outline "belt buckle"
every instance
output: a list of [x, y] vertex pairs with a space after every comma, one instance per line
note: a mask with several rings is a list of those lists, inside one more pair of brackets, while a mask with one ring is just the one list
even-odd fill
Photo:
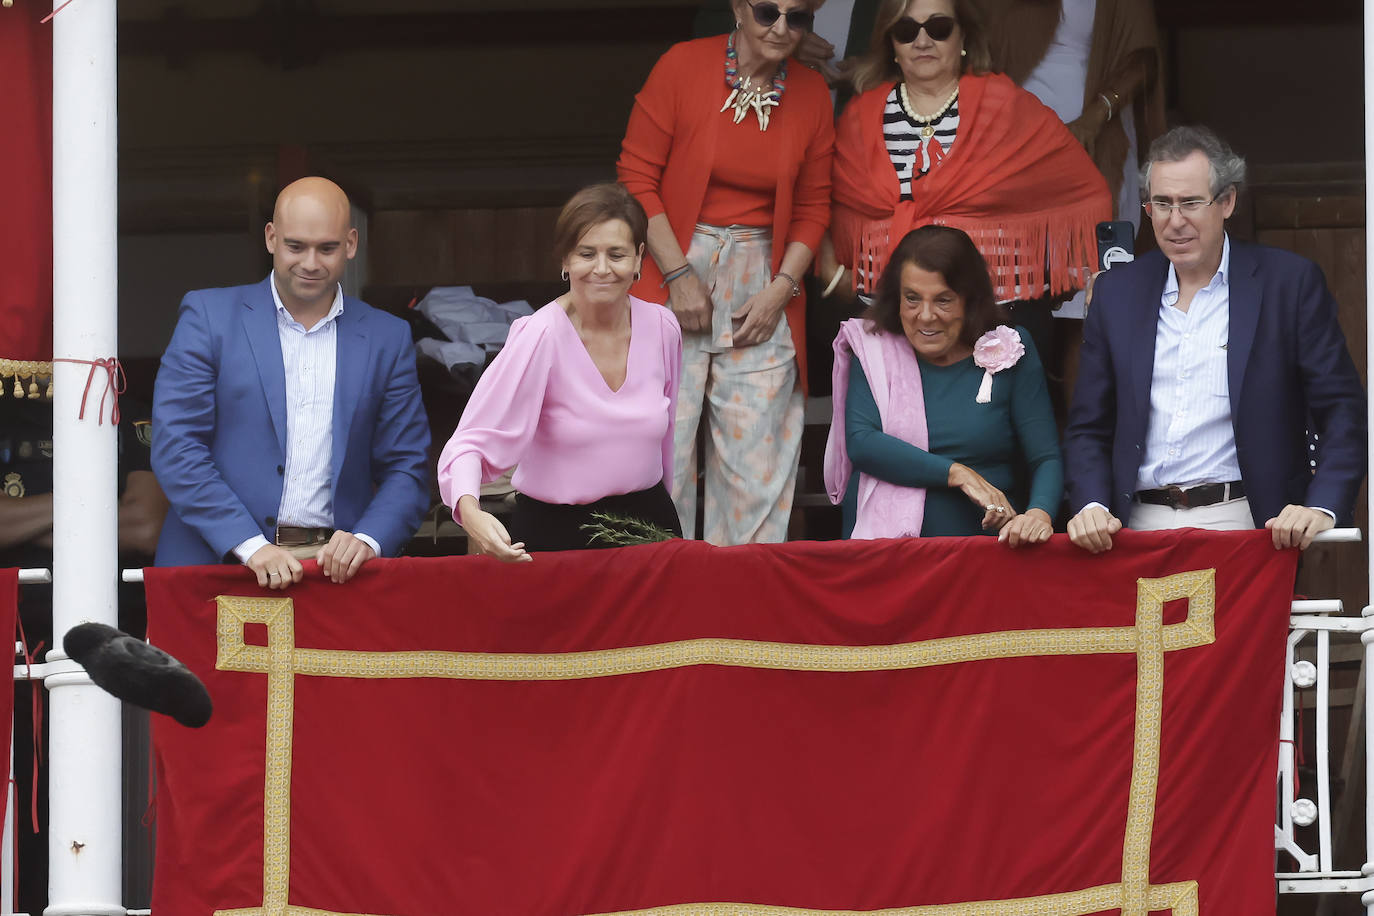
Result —
[[1168, 495], [1170, 501], [1170, 505], [1174, 508], [1190, 508], [1189, 502], [1188, 491], [1176, 485], [1169, 485], [1163, 488]]
[[318, 538], [313, 530], [295, 526], [279, 526], [276, 530], [276, 544], [281, 547], [290, 548], [309, 546]]

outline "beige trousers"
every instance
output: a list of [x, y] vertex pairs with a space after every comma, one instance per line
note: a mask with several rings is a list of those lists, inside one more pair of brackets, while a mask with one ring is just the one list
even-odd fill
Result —
[[1189, 508], [1177, 508], [1139, 503], [1133, 503], [1127, 527], [1137, 531], [1165, 530], [1188, 527], [1213, 530], [1247, 530], [1255, 528], [1248, 501], [1243, 497], [1208, 506]]

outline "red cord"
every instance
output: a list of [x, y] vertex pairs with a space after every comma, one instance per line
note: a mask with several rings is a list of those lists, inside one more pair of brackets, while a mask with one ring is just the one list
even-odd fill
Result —
[[45, 24], [51, 21], [55, 16], [69, 5], [74, 0], [67, 0], [56, 8], [39, 22], [41, 24]]
[[83, 419], [87, 401], [97, 368], [106, 370], [106, 385], [102, 393], [98, 423], [103, 424], [104, 407], [106, 396], [113, 394], [111, 414], [112, 425], [118, 425], [120, 417], [118, 398], [126, 389], [126, 379], [122, 365], [116, 357], [91, 360], [68, 358], [53, 358], [52, 363], [69, 363], [91, 366], [82, 398], [79, 419]]

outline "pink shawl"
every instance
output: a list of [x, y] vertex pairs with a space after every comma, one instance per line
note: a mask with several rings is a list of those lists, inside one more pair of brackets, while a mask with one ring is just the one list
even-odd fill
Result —
[[[857, 318], [844, 321], [834, 342], [833, 415], [825, 451], [824, 478], [831, 502], [841, 503], [853, 470], [846, 446], [845, 411], [851, 358], [857, 358], [869, 383], [882, 423], [883, 431], [923, 449], [929, 446], [920, 370], [915, 353], [905, 337], [872, 327], [871, 323]], [[860, 539], [918, 536], [922, 526], [926, 489], [893, 485], [861, 472], [858, 489], [856, 524], [850, 537]]]

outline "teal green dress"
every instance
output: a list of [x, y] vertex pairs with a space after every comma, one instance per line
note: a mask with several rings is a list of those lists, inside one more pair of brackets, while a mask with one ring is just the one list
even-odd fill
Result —
[[969, 357], [948, 366], [934, 366], [918, 358], [928, 429], [929, 451], [883, 432], [877, 407], [858, 358], [851, 361], [845, 408], [846, 446], [853, 469], [842, 504], [844, 538], [848, 538], [854, 527], [860, 471], [895, 485], [927, 488], [921, 536], [958, 536], [997, 533], [980, 527], [985, 512], [959, 490], [948, 486], [949, 468], [956, 462], [970, 467], [1003, 492], [1019, 513], [1038, 507], [1054, 519], [1062, 497], [1063, 471], [1057, 431], [1042, 365], [1028, 332], [1017, 329], [1027, 351], [1017, 364], [994, 375], [990, 404], [975, 403], [984, 372]]

